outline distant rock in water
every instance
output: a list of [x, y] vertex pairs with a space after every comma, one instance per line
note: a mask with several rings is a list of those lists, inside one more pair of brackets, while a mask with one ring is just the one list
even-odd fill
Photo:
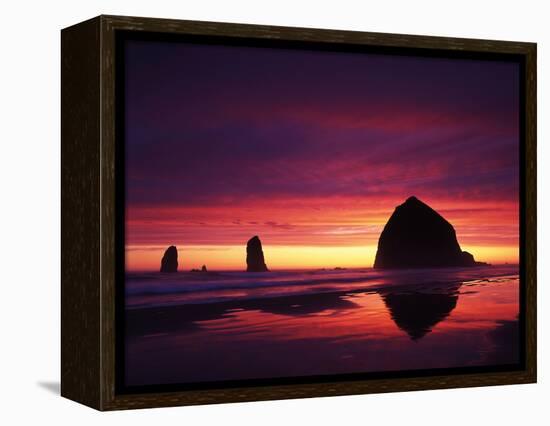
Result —
[[255, 236], [247, 242], [247, 249], [246, 247], [247, 255], [246, 260], [248, 272], [267, 272], [268, 269], [265, 263], [263, 251], [261, 242], [258, 236]]
[[382, 231], [378, 244], [378, 248], [373, 268], [415, 268], [438, 267], [456, 267], [481, 265], [486, 263], [476, 262], [470, 253], [462, 251], [457, 240], [455, 231], [452, 225], [433, 209], [413, 196], [409, 198], [402, 204], [397, 207]]
[[169, 273], [177, 272], [178, 264], [178, 252], [176, 246], [170, 246], [165, 252], [162, 258], [160, 272], [171, 272]]
[[207, 270], [206, 265], [203, 265], [201, 269], [201, 272], [207, 272]]

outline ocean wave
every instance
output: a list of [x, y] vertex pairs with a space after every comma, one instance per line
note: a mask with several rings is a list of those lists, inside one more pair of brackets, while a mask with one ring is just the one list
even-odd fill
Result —
[[352, 290], [396, 287], [397, 286], [429, 286], [433, 288], [441, 285], [460, 282], [465, 283], [496, 277], [515, 276], [518, 272], [517, 266], [493, 266], [489, 267], [417, 269], [413, 270], [376, 270], [372, 269], [346, 270], [285, 271], [259, 273], [233, 272], [184, 272], [173, 274], [147, 273], [129, 273], [125, 278], [126, 307], [154, 304], [171, 304], [175, 301], [179, 303], [202, 303], [224, 299], [243, 297], [263, 297], [273, 295]]

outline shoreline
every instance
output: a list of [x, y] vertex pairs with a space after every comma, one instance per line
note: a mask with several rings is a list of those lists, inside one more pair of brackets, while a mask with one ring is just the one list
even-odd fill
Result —
[[465, 267], [458, 266], [454, 267], [441, 267], [419, 268], [374, 268], [373, 266], [357, 267], [336, 267], [314, 268], [286, 268], [276, 269], [270, 268], [269, 272], [247, 272], [246, 267], [238, 269], [209, 269], [205, 272], [190, 269], [188, 270], [178, 270], [177, 272], [165, 273], [158, 270], [125, 270], [125, 276], [148, 274], [153, 275], [200, 274], [229, 273], [263, 274], [278, 273], [295, 273], [319, 271], [320, 272], [342, 272], [349, 271], [353, 272], [364, 271], [406, 271], [429, 270], [440, 270], [461, 269], [466, 268], [471, 269], [483, 267], [519, 267], [520, 263], [488, 263], [490, 264], [476, 265]]
[[194, 309], [194, 307], [213, 307], [213, 308], [226, 306], [230, 309], [246, 309], [251, 306], [260, 305], [266, 301], [272, 300], [275, 302], [302, 298], [313, 299], [317, 297], [321, 299], [328, 297], [334, 297], [353, 296], [357, 294], [417, 294], [421, 295], [442, 294], [449, 294], [454, 293], [464, 286], [470, 289], [477, 286], [496, 285], [504, 281], [519, 280], [519, 274], [500, 274], [489, 277], [484, 276], [477, 279], [471, 280], [438, 281], [419, 283], [399, 284], [374, 284], [370, 286], [343, 289], [324, 287], [319, 287], [314, 290], [310, 289], [299, 290], [289, 293], [261, 294], [235, 298], [229, 296], [195, 301], [177, 301], [137, 306], [125, 306], [125, 312], [140, 311], [154, 311], [163, 312], [169, 309]]

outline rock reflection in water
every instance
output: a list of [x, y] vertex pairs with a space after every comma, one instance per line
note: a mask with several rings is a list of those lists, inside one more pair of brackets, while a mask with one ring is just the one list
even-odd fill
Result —
[[447, 317], [457, 305], [458, 299], [458, 291], [461, 284], [457, 284], [439, 288], [415, 292], [379, 292], [389, 312], [392, 319], [400, 329], [406, 332], [413, 341], [419, 340], [432, 330], [436, 325]]

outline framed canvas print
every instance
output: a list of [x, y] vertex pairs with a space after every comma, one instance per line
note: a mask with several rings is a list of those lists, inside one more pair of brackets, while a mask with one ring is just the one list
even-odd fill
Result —
[[102, 410], [536, 382], [536, 44], [528, 43], [444, 38], [138, 18], [102, 16], [62, 30], [62, 395]]

